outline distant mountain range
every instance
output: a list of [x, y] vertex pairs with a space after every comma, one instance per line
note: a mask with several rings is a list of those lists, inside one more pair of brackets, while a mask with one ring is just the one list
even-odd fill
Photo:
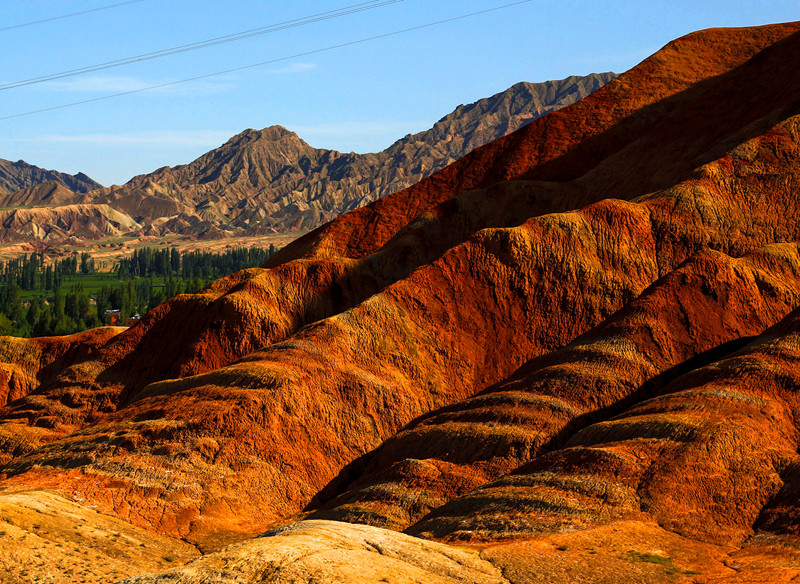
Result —
[[[83, 193], [100, 188], [104, 186], [82, 173], [72, 175], [56, 171], [43, 169], [20, 160], [16, 162], [0, 159], [0, 194], [14, 193], [21, 190], [48, 182], [56, 183], [74, 192]], [[7, 200], [12, 201], [17, 200], [12, 198]]]
[[[19, 191], [0, 197], [0, 206], [68, 207], [73, 221], [77, 203], [92, 217], [75, 224], [94, 224], [94, 229], [83, 229], [80, 238], [179, 234], [211, 238], [308, 230], [353, 209], [412, 185], [486, 143], [507, 134], [546, 114], [582, 99], [616, 77], [612, 72], [538, 83], [521, 82], [494, 96], [455, 109], [427, 131], [405, 136], [380, 153], [360, 154], [313, 148], [294, 133], [280, 126], [245, 131], [189, 164], [164, 168], [134, 178], [125, 185], [103, 188], [83, 174], [79, 188], [71, 186], [64, 175], [45, 177], [35, 187], [18, 178]], [[60, 241], [74, 234], [50, 222], [58, 213], [52, 210], [21, 230], [5, 221], [0, 237], [5, 241]], [[128, 216], [129, 220], [104, 221], [108, 207]]]

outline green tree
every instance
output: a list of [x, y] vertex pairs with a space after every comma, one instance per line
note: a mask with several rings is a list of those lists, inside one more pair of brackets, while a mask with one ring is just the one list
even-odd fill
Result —
[[21, 288], [17, 284], [13, 284], [7, 288], [6, 293], [4, 312], [9, 319], [13, 321], [20, 321], [22, 310]]
[[25, 319], [28, 324], [32, 327], [34, 327], [39, 319], [41, 313], [44, 307], [44, 301], [41, 297], [37, 297], [31, 301], [27, 311]]
[[90, 274], [95, 273], [95, 265], [94, 261], [88, 252], [82, 252], [81, 257], [80, 270], [82, 274]]
[[13, 334], [14, 330], [13, 324], [4, 314], [0, 314], [0, 336], [9, 336]]
[[41, 336], [47, 336], [52, 335], [52, 331], [50, 314], [49, 307], [47, 308], [49, 309], [41, 311], [36, 323], [33, 328], [33, 335], [38, 337]]
[[66, 315], [62, 315], [56, 322], [53, 328], [53, 335], [60, 336], [72, 334], [77, 331], [77, 323], [72, 319]]

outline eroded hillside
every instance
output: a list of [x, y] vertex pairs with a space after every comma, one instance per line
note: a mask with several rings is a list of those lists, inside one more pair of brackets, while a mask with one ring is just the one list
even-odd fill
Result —
[[[798, 306], [800, 299], [800, 77], [800, 23], [741, 29], [715, 29], [684, 36], [586, 98], [482, 147], [414, 186], [344, 215], [289, 245], [265, 265], [217, 281], [199, 294], [179, 296], [150, 312], [139, 324], [54, 367], [27, 359], [25, 387], [0, 412], [5, 490], [50, 489], [135, 526], [196, 544], [206, 556], [161, 574], [135, 577], [128, 582], [434, 582], [788, 582], [800, 576], [798, 557]], [[9, 372], [32, 353], [38, 340], [6, 353]]]

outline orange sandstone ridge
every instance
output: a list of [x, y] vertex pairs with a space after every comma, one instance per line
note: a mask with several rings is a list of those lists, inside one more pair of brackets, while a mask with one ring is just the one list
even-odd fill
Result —
[[219, 280], [199, 294], [178, 296], [147, 314], [139, 324], [111, 338], [7, 341], [0, 346], [9, 401], [0, 412], [1, 487], [10, 493], [49, 489], [132, 526], [195, 544], [206, 556], [157, 575], [133, 575], [125, 582], [363, 582], [388, 578], [403, 582], [788, 582], [800, 576], [798, 341], [800, 292], [800, 77], [800, 23], [741, 29], [713, 29], [682, 37], [580, 102], [546, 116], [473, 152], [418, 184], [342, 216], [282, 249], [267, 265]]

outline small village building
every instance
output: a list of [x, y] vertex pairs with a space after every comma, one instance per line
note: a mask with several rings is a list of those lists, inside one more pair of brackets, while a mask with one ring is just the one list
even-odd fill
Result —
[[121, 311], [118, 309], [114, 309], [110, 310], [105, 310], [105, 319], [108, 324], [113, 326], [118, 325], [121, 317]]

